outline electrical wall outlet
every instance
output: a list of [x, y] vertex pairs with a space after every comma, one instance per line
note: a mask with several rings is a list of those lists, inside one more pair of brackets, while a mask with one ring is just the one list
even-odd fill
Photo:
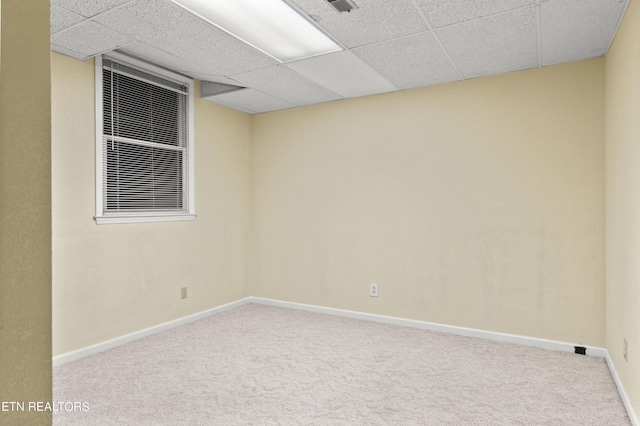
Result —
[[182, 287], [181, 290], [181, 299], [186, 299], [187, 297], [187, 287]]
[[623, 357], [626, 363], [627, 360], [628, 362], [628, 357], [627, 346], [628, 348], [627, 339], [625, 338], [623, 338]]
[[378, 297], [379, 293], [379, 288], [377, 283], [371, 283], [370, 286], [370, 297]]

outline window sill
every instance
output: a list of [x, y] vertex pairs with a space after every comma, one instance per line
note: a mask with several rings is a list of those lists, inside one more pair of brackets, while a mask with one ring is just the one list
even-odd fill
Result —
[[98, 225], [105, 224], [114, 224], [137, 223], [162, 222], [183, 221], [190, 221], [195, 220], [196, 216], [195, 214], [167, 214], [165, 215], [154, 215], [138, 216], [134, 215], [128, 216], [123, 215], [117, 216], [95, 216], [94, 219]]

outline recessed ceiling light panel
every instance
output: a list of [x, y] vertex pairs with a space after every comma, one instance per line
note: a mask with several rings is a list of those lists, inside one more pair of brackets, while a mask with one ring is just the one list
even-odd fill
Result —
[[282, 62], [286, 62], [343, 50], [334, 41], [282, 0], [171, 0], [175, 3], [195, 14], [235, 37]]

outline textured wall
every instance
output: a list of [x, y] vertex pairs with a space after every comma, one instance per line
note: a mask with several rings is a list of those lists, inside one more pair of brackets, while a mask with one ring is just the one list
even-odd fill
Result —
[[[1, 0], [0, 87], [0, 402], [46, 402], [51, 400], [51, 134], [49, 14], [49, 1]], [[51, 412], [14, 412], [0, 410], [0, 425], [24, 425], [51, 424]]]
[[[633, 405], [636, 415], [640, 415], [640, 262], [638, 258], [640, 251], [640, 6], [637, 0], [632, 0], [617, 35], [606, 59], [606, 273], [607, 291], [606, 295], [607, 347], [619, 375]], [[624, 360], [622, 353], [624, 337], [628, 343], [628, 361]]]
[[[81, 62], [58, 54], [52, 55], [53, 229], [53, 354], [57, 355], [120, 336], [246, 297], [248, 293], [246, 272], [249, 204], [250, 199], [249, 155], [250, 137], [249, 116], [197, 99], [195, 103], [196, 203], [197, 220], [190, 222], [96, 225], [93, 219], [95, 212], [95, 134], [94, 61]], [[181, 301], [179, 289], [188, 285], [188, 298]]]
[[[256, 231], [251, 266], [252, 293], [259, 296], [600, 346], [604, 346], [604, 59], [595, 60], [254, 116], [254, 226]], [[370, 298], [367, 290], [370, 282], [380, 283], [380, 298]]]

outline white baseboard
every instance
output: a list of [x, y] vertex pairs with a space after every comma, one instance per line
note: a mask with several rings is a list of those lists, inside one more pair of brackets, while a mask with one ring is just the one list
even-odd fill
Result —
[[640, 426], [640, 423], [637, 417], [630, 400], [618, 375], [613, 362], [607, 350], [605, 359], [613, 378], [621, 397], [627, 411], [629, 417], [633, 426]]
[[116, 338], [66, 353], [53, 357], [53, 367], [73, 361], [114, 348], [118, 346], [174, 328], [227, 310], [232, 309], [250, 302], [252, 298], [245, 298], [237, 301], [216, 307], [154, 326]]
[[364, 320], [427, 330], [500, 342], [510, 343], [557, 351], [575, 353], [575, 346], [582, 346], [586, 348], [586, 355], [602, 358], [606, 357], [607, 351], [603, 348], [565, 342], [530, 337], [482, 330], [407, 319], [333, 308], [255, 297], [250, 297], [250, 302], [254, 303], [288, 308], [326, 314]]
[[[106, 341], [53, 357], [53, 367], [79, 359], [173, 328], [207, 317], [214, 314], [238, 307], [248, 303], [253, 303], [307, 311], [351, 318], [382, 323], [428, 330], [438, 332], [522, 345], [563, 352], [575, 352], [575, 346], [585, 346], [578, 344], [523, 336], [448, 325], [374, 314], [278, 300], [258, 297], [249, 297], [151, 327]], [[605, 348], [586, 346], [586, 355], [604, 358], [609, 357]], [[613, 366], [609, 359], [608, 365]]]

